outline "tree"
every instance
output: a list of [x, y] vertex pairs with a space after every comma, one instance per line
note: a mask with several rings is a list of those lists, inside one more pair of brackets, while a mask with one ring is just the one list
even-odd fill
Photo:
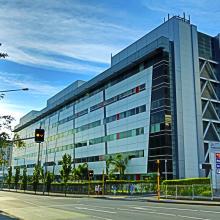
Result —
[[51, 184], [54, 180], [54, 178], [53, 174], [49, 171], [46, 172], [45, 182], [46, 186], [46, 190], [47, 190], [49, 196], [49, 194], [51, 188]]
[[0, 147], [2, 148], [7, 147], [10, 143], [10, 134], [9, 134], [11, 131], [11, 124], [14, 119], [13, 117], [9, 115], [4, 115], [6, 116], [0, 116]]
[[128, 157], [126, 157], [121, 154], [115, 154], [117, 155], [111, 156], [106, 160], [106, 163], [107, 169], [110, 169], [110, 173], [114, 173], [118, 172], [119, 174], [120, 179], [123, 179], [124, 177], [124, 175], [128, 161]]
[[19, 148], [25, 147], [25, 143], [16, 132], [13, 138], [13, 142], [16, 147]]
[[[0, 51], [0, 58], [5, 58], [9, 55], [6, 53], [1, 53]], [[0, 42], [0, 47], [2, 45]]]
[[73, 178], [76, 180], [87, 180], [88, 178], [88, 165], [89, 164], [86, 163], [78, 165], [78, 167], [74, 168], [72, 172]]
[[24, 191], [27, 189], [28, 176], [27, 175], [27, 169], [26, 166], [23, 170], [22, 181], [22, 187]]
[[1, 167], [3, 164], [4, 166], [7, 165], [7, 160], [5, 158], [5, 152], [1, 147], [0, 149], [0, 163]]
[[41, 181], [42, 175], [42, 167], [39, 165], [35, 165], [33, 173], [32, 181], [33, 187], [34, 192], [35, 190], [35, 194], [36, 194], [37, 188], [39, 184], [40, 179]]
[[19, 183], [20, 177], [20, 167], [17, 166], [16, 169], [14, 181], [15, 183], [16, 190], [17, 192], [18, 181]]
[[78, 168], [74, 168], [72, 171], [72, 174], [73, 180], [78, 180], [79, 181], [80, 180], [80, 176], [79, 169]]
[[70, 177], [71, 171], [72, 171], [71, 160], [71, 155], [67, 154], [64, 154], [62, 158], [62, 167], [60, 171], [61, 177], [64, 183], [65, 189], [65, 197], [66, 195], [67, 187], [67, 183]]
[[9, 190], [10, 190], [10, 188], [12, 177], [12, 168], [11, 165], [8, 169], [8, 173], [7, 182]]

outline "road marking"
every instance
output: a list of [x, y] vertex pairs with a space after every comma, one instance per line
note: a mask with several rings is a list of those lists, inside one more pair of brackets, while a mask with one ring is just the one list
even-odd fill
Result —
[[98, 212], [102, 212], [112, 214], [116, 214], [117, 212], [108, 211], [104, 210], [92, 209], [84, 207], [73, 207], [80, 210], [86, 210]]
[[179, 217], [192, 219], [203, 220], [211, 220], [209, 219], [202, 218], [198, 217], [186, 216], [180, 215], [176, 215]]
[[202, 210], [195, 209], [179, 208], [166, 207], [158, 206], [155, 207], [154, 205], [153, 207], [151, 206], [145, 206], [137, 207], [132, 205], [131, 207], [136, 208], [134, 209], [139, 209], [143, 208], [143, 209], [145, 208], [152, 207], [154, 209], [165, 209], [170, 210], [185, 211], [197, 212], [212, 213], [219, 214], [220, 212], [216, 211]]
[[219, 214], [220, 212], [216, 211], [212, 211], [204, 210], [199, 210], [200, 212], [211, 213]]
[[133, 211], [130, 209], [117, 208], [117, 210], [124, 211]]
[[[80, 204], [80, 205], [92, 207], [96, 207], [101, 208], [99, 207], [113, 210], [116, 210], [116, 208], [112, 207], [98, 206], [91, 205], [85, 204]], [[79, 205], [78, 203], [77, 205]]]
[[8, 197], [4, 196], [6, 197], [0, 197], [0, 201], [4, 201], [17, 200], [17, 198], [13, 197]]
[[166, 213], [154, 212], [149, 212], [147, 213], [154, 214], [161, 215], [174, 216], [178, 216], [175, 214]]
[[142, 208], [144, 207], [132, 207], [135, 209], [140, 210], [144, 210], [142, 211], [148, 210], [155, 211], [155, 210], [150, 208], [150, 210], [148, 207]]
[[113, 219], [107, 218], [96, 216], [91, 216], [90, 214], [90, 216], [95, 218], [96, 219], [111, 220]]
[[[148, 211], [148, 208], [144, 209], [146, 208], [138, 207], [132, 207], [135, 208], [139, 210], [143, 213], [143, 212], [151, 214], [161, 215], [170, 216], [184, 218], [192, 219], [203, 220], [209, 220], [211, 219], [197, 217], [191, 216], [179, 215], [175, 214], [167, 213], [160, 212]], [[132, 210], [130, 209], [124, 209], [118, 208], [117, 210], [125, 211], [129, 211], [130, 213], [135, 214], [137, 214], [130, 211]]]

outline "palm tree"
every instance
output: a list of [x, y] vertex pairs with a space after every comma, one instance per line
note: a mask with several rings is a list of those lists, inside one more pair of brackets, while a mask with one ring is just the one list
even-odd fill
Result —
[[124, 175], [127, 165], [128, 161], [128, 157], [126, 157], [121, 154], [117, 154], [113, 156], [110, 156], [106, 161], [107, 171], [110, 167], [110, 173], [114, 173], [118, 172], [121, 180], [122, 178], [123, 180]]
[[86, 163], [78, 165], [78, 167], [74, 168], [72, 172], [73, 176], [74, 179], [79, 180], [86, 180], [88, 177], [88, 165], [89, 164]]

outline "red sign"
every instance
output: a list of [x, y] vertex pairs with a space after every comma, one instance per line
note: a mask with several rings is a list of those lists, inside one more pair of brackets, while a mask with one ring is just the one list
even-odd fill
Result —
[[216, 159], [220, 159], [220, 153], [216, 153]]

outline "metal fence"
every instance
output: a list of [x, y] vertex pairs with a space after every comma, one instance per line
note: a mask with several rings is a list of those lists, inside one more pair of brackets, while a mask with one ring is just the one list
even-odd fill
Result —
[[[207, 184], [195, 184], [191, 185], [161, 185], [160, 189], [161, 197], [169, 199], [169, 198], [176, 199], [207, 199], [212, 200], [214, 196], [211, 185]], [[104, 186], [104, 194], [107, 195], [152, 195], [157, 193], [157, 187], [156, 183], [142, 183], [144, 182], [138, 183], [117, 183], [107, 182]], [[102, 194], [103, 190], [103, 186], [102, 182], [94, 182], [90, 182], [68, 183], [66, 189], [64, 184], [58, 183], [53, 183], [50, 189], [50, 193], [65, 193], [65, 190], [67, 194], [97, 194], [95, 191], [95, 188], [98, 184], [101, 189], [100, 194]], [[37, 193], [46, 193], [46, 187], [44, 184], [40, 183], [37, 188]], [[16, 184], [12, 183], [9, 188], [8, 184], [4, 184], [3, 187], [4, 190], [11, 190], [15, 191], [15, 185]], [[28, 183], [26, 191], [33, 193], [33, 185]], [[21, 184], [18, 184], [17, 190], [23, 190]]]
[[191, 185], [162, 185], [161, 188], [161, 194], [166, 198], [185, 199], [183, 198], [192, 199], [208, 199], [212, 200], [213, 198], [213, 193], [212, 186], [209, 184], [195, 184]]
[[[104, 184], [104, 194], [111, 195], [138, 195], [155, 194], [157, 188], [156, 184], [152, 183], [145, 183], [141, 182], [143, 183], [108, 183]], [[95, 188], [98, 184], [101, 189], [100, 193], [98, 194], [102, 194], [103, 189], [103, 185], [102, 183], [92, 182], [89, 183], [87, 182], [83, 183], [73, 183], [75, 184], [68, 183], [66, 187], [66, 190], [67, 194], [96, 194], [95, 189]], [[65, 191], [65, 185], [63, 184], [53, 183], [55, 184], [52, 184], [50, 189], [50, 193], [64, 193]], [[10, 184], [10, 188], [7, 183], [6, 185], [4, 182], [3, 189], [6, 190], [11, 190], [15, 191], [16, 189], [14, 182]], [[46, 187], [44, 184], [40, 183], [37, 188], [37, 192], [46, 192]], [[33, 191], [33, 185], [28, 183], [26, 191]], [[18, 190], [23, 190], [21, 184], [18, 184], [17, 189]]]

